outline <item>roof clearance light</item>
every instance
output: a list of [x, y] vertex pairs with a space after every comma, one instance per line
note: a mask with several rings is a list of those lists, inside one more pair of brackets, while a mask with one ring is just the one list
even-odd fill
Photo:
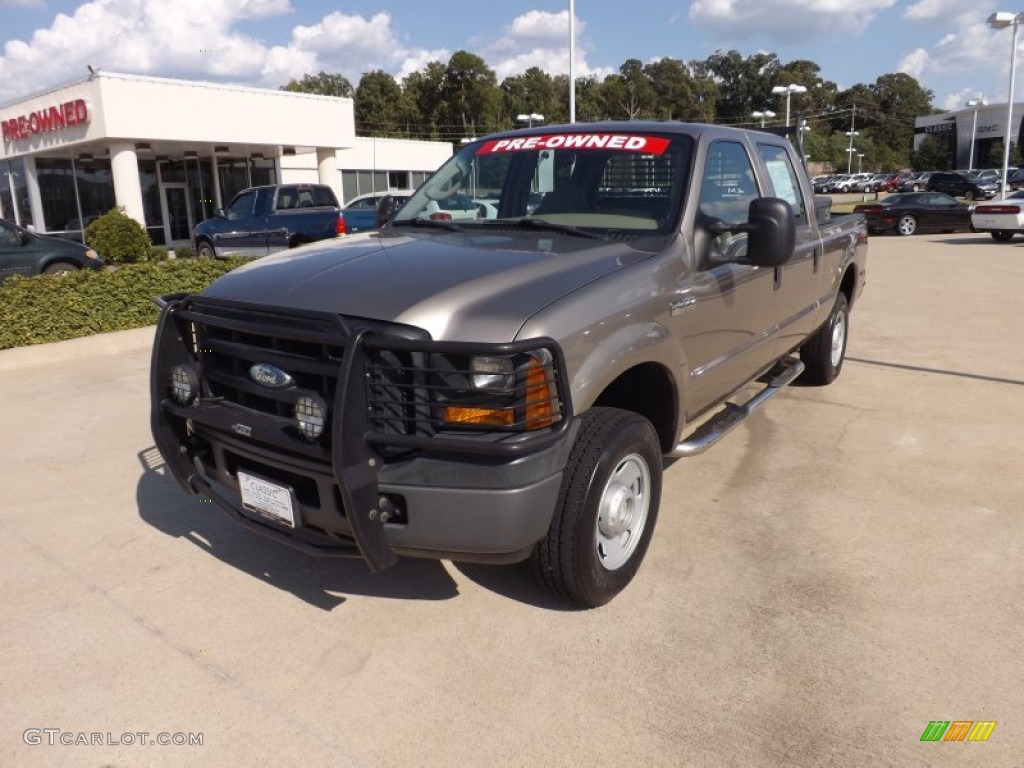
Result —
[[316, 440], [324, 434], [327, 414], [327, 407], [324, 401], [314, 396], [302, 396], [295, 402], [294, 413], [298, 430], [304, 437], [310, 440]]

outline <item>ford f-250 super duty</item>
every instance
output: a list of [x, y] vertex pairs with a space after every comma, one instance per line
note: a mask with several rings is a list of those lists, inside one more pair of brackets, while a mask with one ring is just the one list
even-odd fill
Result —
[[[460, 148], [398, 211], [382, 207], [380, 231], [316, 244], [248, 264], [219, 279], [200, 295], [165, 296], [152, 359], [152, 431], [169, 470], [186, 491], [206, 495], [244, 526], [316, 553], [359, 555], [377, 572], [404, 556], [500, 563], [532, 558], [543, 584], [578, 606], [600, 606], [629, 584], [646, 553], [658, 517], [664, 458], [699, 454], [800, 374], [808, 384], [828, 384], [841, 372], [850, 315], [865, 282], [866, 228], [859, 214], [818, 219], [813, 193], [797, 155], [785, 139], [766, 133], [699, 124], [635, 121], [548, 126], [486, 137]], [[454, 221], [424, 217], [430, 203], [460, 192], [495, 200], [496, 217]]]
[[243, 190], [236, 194], [226, 209], [218, 209], [215, 216], [196, 225], [192, 235], [196, 254], [202, 258], [241, 256], [246, 257], [262, 257], [274, 252], [346, 234], [345, 222], [333, 191], [329, 186], [320, 184], [287, 184], [254, 187]]

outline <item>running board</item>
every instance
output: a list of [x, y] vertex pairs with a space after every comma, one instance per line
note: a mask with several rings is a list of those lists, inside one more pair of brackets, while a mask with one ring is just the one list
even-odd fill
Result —
[[705, 451], [750, 416], [766, 402], [794, 380], [803, 372], [805, 366], [799, 359], [788, 357], [779, 360], [773, 368], [766, 374], [768, 381], [763, 389], [742, 405], [728, 403], [684, 441], [679, 444], [669, 453], [670, 457], [678, 458], [697, 455]]

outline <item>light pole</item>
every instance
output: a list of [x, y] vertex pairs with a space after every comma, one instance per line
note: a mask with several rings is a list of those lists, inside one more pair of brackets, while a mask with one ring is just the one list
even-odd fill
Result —
[[574, 0], [569, 0], [569, 122], [574, 124], [576, 120], [575, 89], [575, 69], [574, 65], [575, 53], [575, 35], [574, 12]]
[[528, 114], [518, 114], [516, 120], [520, 122], [528, 123], [528, 127], [532, 128], [534, 121], [541, 122], [545, 119], [543, 115], [535, 113]]
[[852, 158], [855, 151], [853, 146], [854, 138], [860, 134], [856, 131], [849, 131], [844, 134], [850, 137], [849, 144], [849, 148], [847, 149], [848, 155], [848, 165], [847, 174], [850, 174], [852, 169]]
[[772, 88], [772, 94], [786, 94], [786, 126], [790, 126], [790, 101], [792, 93], [804, 93], [809, 89], [805, 86], [794, 84], [790, 84], [787, 86], [776, 86]]
[[974, 107], [974, 111], [969, 156], [968, 173], [973, 169], [974, 151], [979, 107], [987, 105], [987, 101], [980, 97], [968, 100], [964, 106]]
[[1006, 199], [1008, 188], [1008, 174], [1012, 128], [1013, 101], [1015, 86], [1015, 76], [1018, 26], [1024, 18], [1024, 13], [997, 12], [991, 14], [986, 21], [995, 29], [1000, 29], [1012, 26], [1013, 30], [1012, 35], [1007, 113], [1006, 135], [1004, 141], [1004, 155], [1002, 179], [1002, 198]]
[[857, 153], [858, 161], [858, 173], [859, 175], [862, 171], [862, 160], [864, 156], [864, 153]]
[[765, 124], [765, 119], [773, 119], [777, 114], [767, 109], [765, 110], [755, 111], [751, 113], [752, 117], [760, 120], [760, 127], [763, 128]]

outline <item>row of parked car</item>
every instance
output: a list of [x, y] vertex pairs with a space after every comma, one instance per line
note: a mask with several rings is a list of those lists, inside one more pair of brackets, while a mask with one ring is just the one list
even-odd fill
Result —
[[[988, 200], [1000, 193], [1002, 186], [1001, 170], [987, 169], [976, 171], [924, 172], [900, 174], [893, 173], [877, 174], [840, 174], [828, 176], [816, 176], [812, 180], [816, 194], [860, 192], [909, 192], [928, 191], [941, 192], [971, 200]], [[1024, 189], [1024, 169], [1013, 169], [1008, 176], [1008, 185], [1011, 190]]]

